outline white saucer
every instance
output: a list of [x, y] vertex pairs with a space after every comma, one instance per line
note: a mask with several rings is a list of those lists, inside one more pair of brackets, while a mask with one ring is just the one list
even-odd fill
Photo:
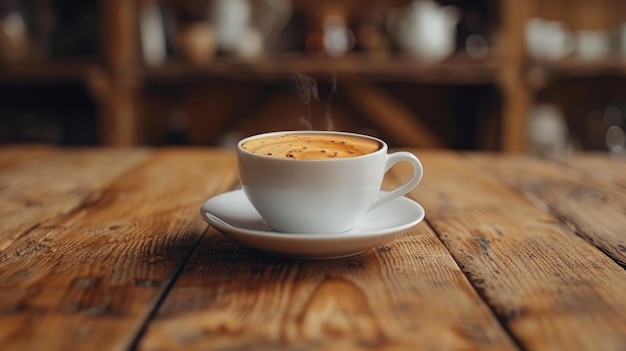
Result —
[[364, 219], [354, 228], [348, 232], [336, 234], [299, 234], [274, 232], [270, 229], [250, 203], [242, 190], [235, 190], [218, 195], [206, 201], [202, 206], [200, 212], [203, 219], [217, 230], [234, 240], [251, 247], [275, 255], [307, 259], [328, 259], [354, 256], [390, 240], [397, 234], [413, 226], [422, 221], [425, 215], [424, 209], [416, 202], [404, 196], [393, 200], [368, 213]]

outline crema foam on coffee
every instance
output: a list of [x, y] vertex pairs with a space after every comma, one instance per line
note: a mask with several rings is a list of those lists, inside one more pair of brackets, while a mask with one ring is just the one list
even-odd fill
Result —
[[242, 144], [243, 149], [256, 154], [280, 158], [307, 160], [314, 160], [340, 158], [350, 158], [365, 155], [377, 151], [382, 147], [381, 143], [375, 140], [358, 136], [335, 134], [293, 133], [257, 138], [247, 141]]

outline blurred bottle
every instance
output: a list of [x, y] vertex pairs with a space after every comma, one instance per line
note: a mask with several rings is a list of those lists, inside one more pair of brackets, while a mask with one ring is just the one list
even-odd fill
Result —
[[527, 140], [530, 151], [536, 155], [554, 157], [565, 157], [569, 151], [569, 135], [568, 128], [561, 110], [557, 105], [551, 104], [538, 104], [532, 108], [528, 119]]
[[15, 63], [24, 61], [28, 59], [29, 53], [31, 46], [31, 39], [25, 16], [25, 10], [16, 2], [9, 2], [4, 4], [0, 9], [0, 62]]
[[624, 148], [623, 135], [626, 125], [626, 105], [617, 101], [601, 106], [597, 106], [590, 109], [584, 122], [584, 131], [582, 137], [582, 146], [588, 150], [599, 150], [615, 152], [619, 152]]

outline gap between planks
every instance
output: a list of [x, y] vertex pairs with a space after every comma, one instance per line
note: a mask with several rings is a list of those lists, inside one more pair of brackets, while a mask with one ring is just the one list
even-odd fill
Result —
[[[468, 153], [467, 157], [475, 164], [496, 177], [539, 207], [551, 213], [560, 220], [567, 229], [586, 240], [607, 255], [622, 267], [626, 267], [626, 217], [623, 213], [626, 209], [626, 194], [621, 183], [625, 178], [619, 171], [620, 167], [626, 170], [626, 165], [623, 160], [599, 154], [576, 155], [566, 160], [542, 158], [526, 155], [518, 155], [505, 158], [492, 154], [476, 154]], [[579, 165], [577, 159], [581, 160]]]
[[[429, 226], [439, 242], [447, 251], [456, 264], [459, 269], [463, 274], [474, 291], [481, 299], [484, 305], [491, 311], [494, 318], [497, 319], [500, 325], [514, 344], [521, 350], [523, 350], [524, 346], [511, 329], [504, 318], [495, 311], [490, 303], [484, 293], [484, 289], [477, 289], [472, 278], [467, 271], [461, 268], [462, 265], [457, 258], [450, 250], [447, 242], [442, 239], [442, 235], [430, 221], [428, 210], [423, 221]], [[397, 165], [388, 172], [388, 176], [393, 177], [398, 182], [405, 181], [407, 176], [410, 172], [407, 168], [408, 165]], [[408, 197], [419, 203], [419, 197], [414, 194], [419, 193], [419, 183], [415, 190], [406, 195]], [[412, 151], [419, 158], [420, 151], [415, 149]]]
[[[163, 289], [155, 297], [152, 307], [136, 335], [132, 341], [129, 350], [137, 350], [140, 342], [145, 335], [149, 324], [153, 321], [166, 298], [190, 260], [196, 253], [201, 243], [205, 238], [211, 229], [211, 228], [207, 223], [207, 228], [197, 240], [193, 247], [183, 259], [180, 264], [174, 270], [171, 277], [164, 285]], [[234, 178], [231, 185], [227, 189], [226, 191], [233, 190], [240, 188], [240, 182], [238, 178]]]
[[138, 345], [140, 350], [179, 349], [210, 349], [214, 348], [235, 349], [257, 348], [277, 350], [311, 349], [322, 350], [336, 349], [357, 350], [383, 349], [406, 350], [443, 348], [454, 349], [513, 350], [517, 349], [492, 312], [476, 293], [459, 267], [426, 222], [408, 230], [394, 240], [355, 257], [324, 261], [305, 261], [277, 258], [260, 253], [236, 243], [211, 229], [175, 283]]
[[492, 309], [525, 348], [535, 349], [556, 347], [575, 350], [620, 349], [626, 347], [626, 318], [618, 312], [626, 309], [626, 272], [607, 257], [582, 239], [563, 230], [553, 216], [532, 205], [495, 176], [480, 169], [463, 156], [456, 153], [417, 151], [425, 169], [424, 180], [411, 194], [424, 205], [429, 221], [476, 289], [480, 291]]
[[[25, 345], [67, 348], [80, 344], [81, 348], [96, 347], [129, 348], [153, 307], [160, 286], [166, 282], [179, 260], [195, 248], [193, 238], [199, 232], [201, 237], [206, 227], [197, 214], [201, 198], [223, 190], [232, 183], [234, 172], [219, 172], [224, 177], [207, 182], [208, 175], [220, 165], [230, 170], [234, 164], [232, 155], [220, 154], [201, 150], [193, 151], [159, 150], [158, 154], [129, 173], [107, 185], [103, 191], [104, 198], [77, 211], [43, 221], [44, 225], [29, 234], [35, 241], [26, 238], [14, 243], [14, 249], [22, 252], [19, 256], [7, 258], [14, 263], [5, 267], [12, 271], [0, 270], [1, 281], [9, 290], [0, 289], [6, 299], [0, 299], [0, 324], [8, 327], [0, 335], [6, 347]], [[66, 176], [89, 174], [90, 170], [82, 162], [74, 163], [74, 172], [65, 172]], [[32, 287], [39, 287], [45, 294], [31, 295]], [[33, 325], [32, 319], [37, 319], [42, 323]], [[41, 245], [36, 245], [38, 238], [44, 240]]]

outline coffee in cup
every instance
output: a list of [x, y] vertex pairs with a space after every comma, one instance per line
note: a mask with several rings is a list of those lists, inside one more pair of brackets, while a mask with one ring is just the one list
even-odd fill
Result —
[[[348, 231], [370, 210], [407, 193], [420, 182], [423, 172], [422, 166], [416, 155], [403, 151], [387, 154], [388, 147], [381, 139], [353, 133], [322, 131], [286, 131], [262, 134], [243, 139], [238, 143], [237, 152], [240, 178], [243, 190], [251, 203], [270, 227], [278, 232], [299, 233], [340, 233]], [[414, 167], [413, 177], [389, 193], [380, 191], [385, 173], [398, 162], [408, 162]]]
[[292, 134], [283, 134], [254, 138], [242, 143], [241, 148], [249, 152], [260, 155], [301, 160], [317, 160], [337, 158], [346, 158], [362, 156], [379, 150], [383, 145], [377, 140], [354, 135], [306, 133], [294, 133]]

